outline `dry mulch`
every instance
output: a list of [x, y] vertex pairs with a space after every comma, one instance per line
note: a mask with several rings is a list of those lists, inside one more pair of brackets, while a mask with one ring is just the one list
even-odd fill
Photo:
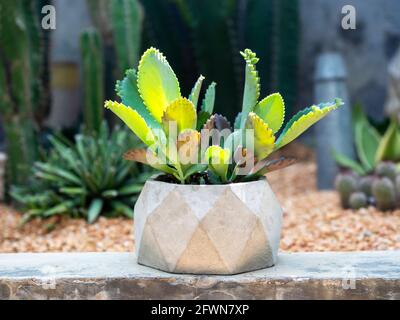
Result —
[[[363, 209], [356, 211], [344, 210], [340, 207], [338, 198], [335, 192], [317, 192], [315, 183], [316, 166], [309, 151], [298, 147], [295, 152], [300, 158], [308, 160], [288, 168], [270, 174], [268, 178], [281, 203], [285, 213], [281, 245], [281, 250], [294, 252], [299, 251], [343, 251], [366, 250], [385, 250], [400, 249], [400, 210], [386, 213], [379, 212], [374, 208]], [[8, 207], [0, 204], [0, 252], [45, 252], [68, 251], [132, 251], [134, 246], [132, 231], [132, 222], [126, 219], [109, 219], [101, 218], [94, 225], [87, 225], [84, 220], [76, 220], [65, 218], [53, 218], [45, 221], [37, 220], [31, 222], [21, 228], [17, 227], [21, 215]]]

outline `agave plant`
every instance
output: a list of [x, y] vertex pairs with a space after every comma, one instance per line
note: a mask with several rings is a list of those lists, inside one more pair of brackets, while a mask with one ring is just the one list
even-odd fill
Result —
[[342, 167], [350, 169], [360, 175], [366, 175], [373, 172], [382, 161], [400, 162], [400, 126], [395, 116], [391, 118], [389, 126], [382, 136], [375, 127], [371, 125], [362, 109], [361, 105], [356, 105], [353, 109], [353, 127], [355, 138], [355, 144], [358, 157], [358, 161], [356, 161], [336, 152], [334, 154], [336, 162]]
[[[106, 101], [104, 106], [113, 112], [147, 145], [147, 149], [136, 149], [128, 151], [125, 155], [125, 159], [131, 160], [147, 164], [164, 173], [170, 180], [182, 183], [210, 183], [215, 184], [254, 180], [276, 169], [292, 164], [295, 160], [284, 158], [270, 160], [271, 154], [294, 140], [315, 123], [342, 104], [339, 98], [329, 103], [314, 105], [299, 112], [282, 128], [285, 116], [285, 108], [282, 96], [277, 92], [259, 101], [260, 91], [260, 80], [255, 66], [259, 60], [254, 52], [248, 49], [241, 53], [245, 62], [245, 84], [243, 98], [242, 111], [237, 117], [233, 129], [225, 117], [213, 113], [216, 83], [210, 83], [201, 104], [199, 103], [202, 84], [205, 80], [203, 76], [199, 77], [188, 98], [182, 97], [178, 79], [163, 54], [154, 48], [150, 48], [142, 56], [137, 70], [128, 70], [124, 79], [117, 83], [116, 90], [123, 102]], [[276, 133], [281, 130], [281, 134], [276, 138]]]
[[103, 123], [97, 136], [81, 134], [76, 135], [74, 144], [62, 136], [50, 136], [51, 149], [43, 161], [35, 163], [32, 169], [31, 182], [28, 186], [14, 186], [10, 195], [21, 205], [26, 213], [23, 222], [35, 217], [46, 218], [55, 215], [68, 215], [74, 217], [84, 217], [92, 224], [100, 215], [109, 216], [116, 216], [120, 215], [129, 217], [133, 216], [132, 208], [145, 181], [153, 173], [149, 170], [143, 169], [137, 164], [127, 162], [122, 159], [122, 149], [128, 146], [138, 146], [142, 143], [125, 130], [115, 129], [110, 135], [107, 125]]

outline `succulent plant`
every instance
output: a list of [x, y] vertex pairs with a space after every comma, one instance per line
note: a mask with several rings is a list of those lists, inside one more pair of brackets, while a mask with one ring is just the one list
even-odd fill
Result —
[[359, 180], [358, 186], [360, 191], [364, 193], [368, 198], [372, 196], [372, 185], [375, 179], [373, 176], [363, 176], [365, 177], [361, 177]]
[[349, 199], [349, 206], [350, 208], [355, 210], [366, 207], [368, 204], [368, 200], [366, 195], [362, 192], [355, 192], [353, 193], [352, 193]]
[[[197, 112], [199, 97], [204, 77], [200, 76], [188, 98], [182, 97], [178, 79], [163, 54], [155, 48], [150, 48], [142, 55], [137, 71], [128, 69], [125, 79], [117, 83], [117, 92], [123, 102], [105, 101], [105, 106], [117, 115], [147, 146], [147, 150], [134, 150], [126, 154], [124, 158], [148, 164], [171, 177], [178, 183], [201, 183], [192, 179], [200, 175], [208, 183], [228, 183], [258, 179], [270, 171], [292, 164], [292, 159], [270, 160], [270, 155], [295, 139], [311, 126], [343, 103], [338, 99], [333, 102], [312, 106], [299, 112], [285, 125], [278, 139], [274, 136], [281, 128], [284, 122], [285, 113], [284, 100], [278, 92], [259, 101], [260, 87], [256, 65], [259, 60], [254, 52], [248, 49], [241, 53], [245, 62], [245, 82], [242, 107], [242, 111], [236, 120], [237, 130], [233, 131], [222, 116], [216, 115], [208, 120], [214, 108], [215, 86], [212, 82], [202, 102], [201, 112], [207, 115], [201, 121], [206, 123], [200, 133], [198, 130], [200, 117]], [[218, 141], [210, 141], [209, 129], [219, 132], [217, 136], [224, 137]]]
[[398, 172], [397, 165], [392, 162], [382, 162], [378, 164], [375, 170], [375, 173], [380, 177], [386, 177], [390, 179], [390, 180], [394, 182], [396, 180], [396, 176]]
[[336, 178], [335, 183], [335, 187], [338, 192], [340, 196], [341, 203], [344, 209], [345, 208], [349, 208], [350, 206], [349, 199], [350, 201], [350, 196], [357, 191], [358, 191], [358, 182], [357, 178], [358, 177], [353, 174], [345, 173], [347, 174], [339, 174]]
[[393, 210], [396, 206], [396, 193], [395, 186], [392, 180], [386, 177], [375, 180], [372, 187], [372, 192], [374, 197], [376, 201], [376, 204], [379, 209], [383, 211], [389, 210]]
[[84, 217], [92, 224], [100, 215], [111, 216], [121, 215], [132, 217], [133, 213], [132, 208], [145, 181], [152, 173], [139, 165], [124, 161], [122, 157], [122, 149], [128, 146], [135, 146], [140, 145], [139, 141], [133, 137], [125, 130], [115, 129], [110, 135], [107, 125], [103, 123], [97, 136], [80, 134], [76, 135], [74, 144], [62, 136], [50, 137], [52, 148], [43, 161], [35, 163], [30, 175], [31, 180], [29, 185], [13, 187], [11, 195], [14, 199], [26, 212], [23, 222], [35, 217], [46, 218], [55, 215], [68, 215], [74, 217]]
[[367, 117], [359, 104], [353, 108], [353, 116], [355, 140], [356, 149], [359, 161], [356, 161], [334, 151], [334, 156], [336, 161], [341, 167], [350, 169], [361, 175], [365, 175], [373, 172], [382, 161], [387, 161], [396, 162], [400, 161], [400, 126], [396, 119], [391, 119], [390, 124], [382, 137], [375, 127], [371, 125]]

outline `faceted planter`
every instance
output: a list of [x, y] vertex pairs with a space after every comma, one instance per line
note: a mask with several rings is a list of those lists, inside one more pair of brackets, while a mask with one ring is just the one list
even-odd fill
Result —
[[172, 273], [208, 274], [234, 274], [269, 267], [275, 264], [279, 245], [282, 216], [282, 210], [266, 179], [264, 179], [259, 181], [226, 185], [180, 185], [150, 180], [145, 185], [135, 207], [135, 243], [138, 263]]

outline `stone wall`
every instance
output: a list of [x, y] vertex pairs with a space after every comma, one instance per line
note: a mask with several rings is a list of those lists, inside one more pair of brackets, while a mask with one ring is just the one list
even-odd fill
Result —
[[[400, 43], [400, 1], [394, 0], [335, 0], [331, 1], [321, 0], [301, 0], [301, 13], [302, 29], [299, 86], [299, 102], [301, 106], [306, 106], [313, 102], [313, 78], [316, 56], [320, 53], [327, 50], [337, 50], [343, 54], [347, 65], [349, 75], [348, 84], [351, 99], [355, 102], [360, 101], [366, 108], [369, 114], [377, 118], [382, 118], [384, 102], [386, 98], [387, 77], [387, 65]], [[341, 26], [342, 15], [341, 10], [344, 5], [353, 5], [356, 10], [356, 30], [343, 30]]]
[[0, 254], [0, 299], [216, 299], [400, 299], [400, 251], [381, 251], [383, 252], [315, 253], [281, 253], [278, 257], [278, 262], [275, 267], [233, 276], [202, 276], [170, 274], [145, 267], [136, 264], [136, 257], [129, 253], [12, 254]]

